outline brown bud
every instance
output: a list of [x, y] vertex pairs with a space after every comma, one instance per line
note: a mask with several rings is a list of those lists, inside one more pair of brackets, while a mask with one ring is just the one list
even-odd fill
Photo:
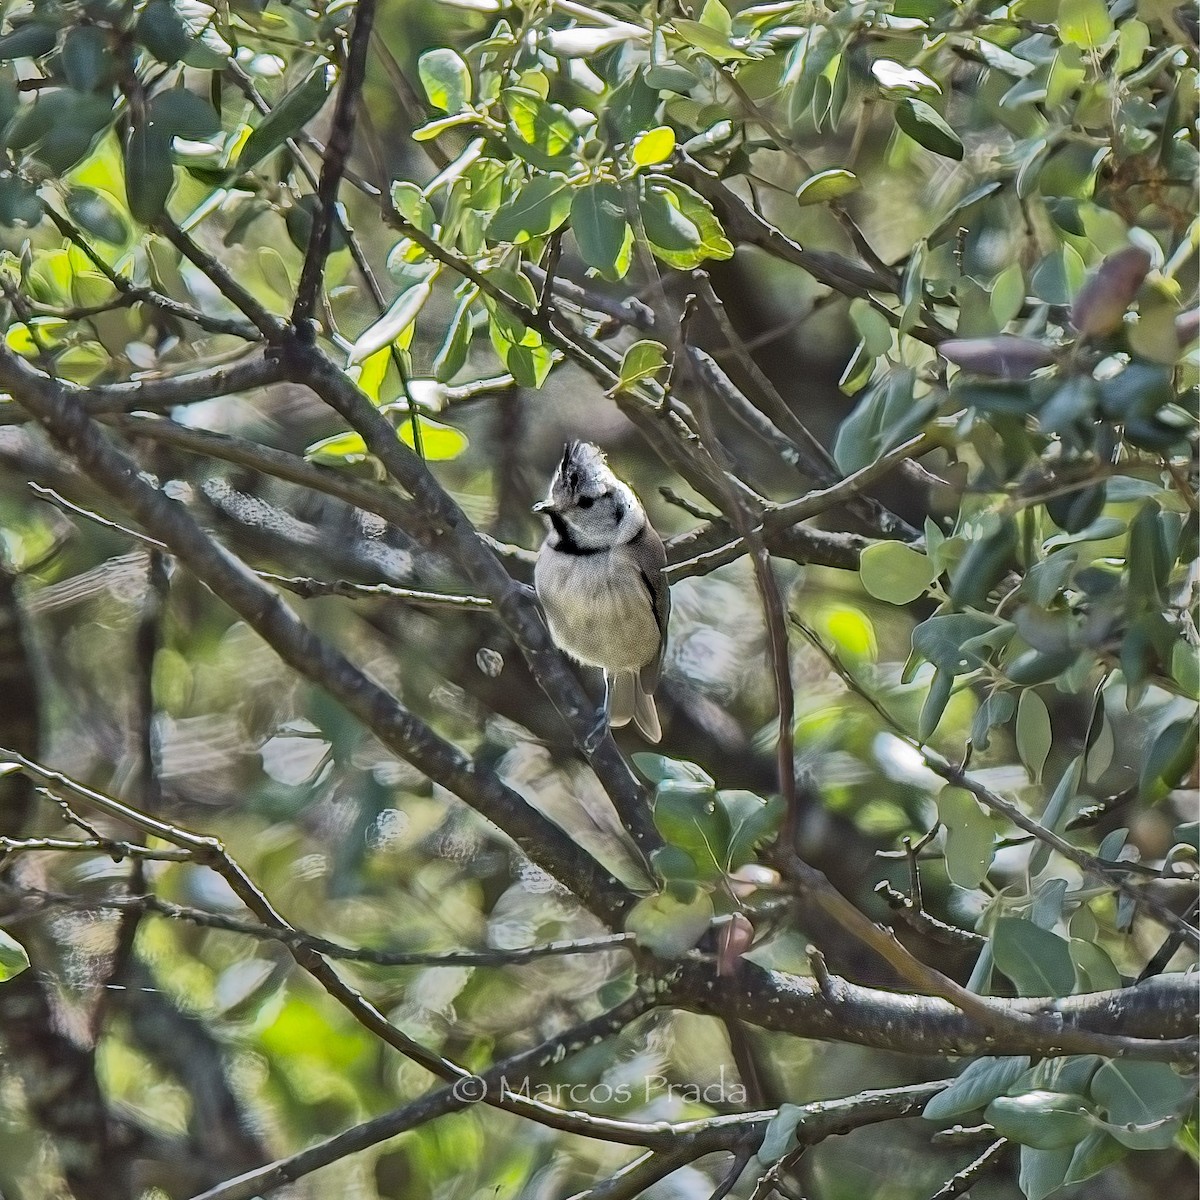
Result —
[[1071, 322], [1082, 336], [1101, 336], [1115, 332], [1121, 325], [1125, 314], [1151, 267], [1151, 256], [1141, 247], [1130, 245], [1108, 256], [1086, 279], [1072, 305]]

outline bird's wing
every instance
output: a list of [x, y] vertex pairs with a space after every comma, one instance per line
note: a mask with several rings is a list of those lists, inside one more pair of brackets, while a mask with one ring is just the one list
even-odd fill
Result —
[[640, 681], [643, 691], [652, 693], [658, 682], [665, 654], [670, 610], [670, 594], [669, 585], [663, 573], [666, 562], [665, 550], [661, 539], [648, 522], [631, 544], [639, 567], [641, 578], [647, 590], [660, 636], [658, 655], [641, 669]]

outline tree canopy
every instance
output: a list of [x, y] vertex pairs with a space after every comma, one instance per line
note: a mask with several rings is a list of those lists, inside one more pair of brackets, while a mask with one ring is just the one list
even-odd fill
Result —
[[[1199, 613], [1197, 21], [1170, 0], [789, 0], [768, 4], [551, 0], [230, 0], [20, 0], [0, 7], [0, 1192], [11, 1200], [289, 1196], [585, 1198], [1148, 1197], [1194, 1185], [1196, 1160]], [[597, 682], [554, 647], [529, 583], [542, 528], [530, 510], [571, 437], [600, 443], [665, 538], [673, 602], [658, 747], [596, 730]]]

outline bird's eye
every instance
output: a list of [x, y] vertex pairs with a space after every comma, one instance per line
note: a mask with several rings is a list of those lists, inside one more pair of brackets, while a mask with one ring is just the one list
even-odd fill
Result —
[[578, 508], [586, 509], [590, 508], [594, 503], [594, 498], [587, 496], [580, 496], [577, 501]]

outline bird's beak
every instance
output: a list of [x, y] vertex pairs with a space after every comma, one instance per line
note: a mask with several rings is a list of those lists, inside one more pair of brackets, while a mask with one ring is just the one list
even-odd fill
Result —
[[553, 503], [549, 501], [541, 501], [532, 506], [532, 513], [539, 514], [552, 510], [554, 507]]

